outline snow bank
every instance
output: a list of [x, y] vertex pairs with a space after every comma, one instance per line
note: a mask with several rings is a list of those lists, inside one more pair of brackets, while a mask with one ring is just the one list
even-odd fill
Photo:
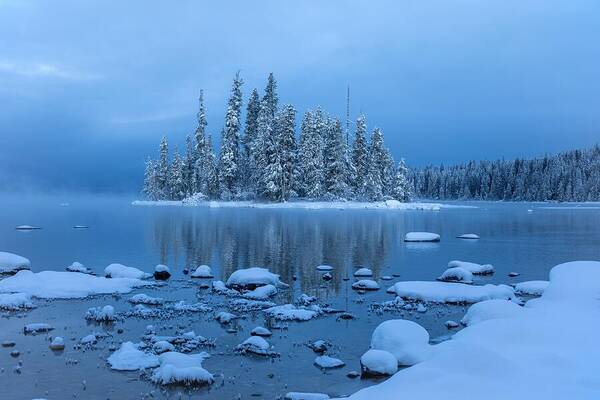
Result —
[[69, 272], [45, 271], [34, 273], [27, 270], [23, 270], [12, 276], [0, 281], [0, 293], [7, 293], [22, 292], [37, 298], [83, 298], [91, 295], [119, 293], [127, 293], [140, 286], [151, 284], [138, 279], [122, 278], [110, 279], [83, 274], [77, 274]]
[[527, 281], [515, 284], [515, 293], [528, 295], [541, 296], [547, 287], [548, 287], [549, 283], [548, 281], [538, 280], [533, 281]]
[[268, 269], [256, 267], [251, 267], [251, 268], [236, 270], [231, 274], [226, 283], [226, 287], [232, 287], [253, 288], [258, 286], [269, 285], [277, 286], [281, 283], [279, 279], [279, 275], [270, 272]]
[[489, 300], [480, 302], [470, 306], [464, 317], [462, 318], [461, 323], [468, 326], [488, 320], [493, 319], [514, 317], [523, 311], [523, 308], [514, 302], [506, 300]]
[[120, 348], [110, 355], [107, 360], [111, 368], [115, 370], [135, 370], [151, 368], [155, 367], [159, 365], [159, 358], [155, 355], [143, 352], [144, 351], [139, 350], [139, 344], [135, 344], [131, 342], [125, 342], [121, 344]]
[[497, 285], [489, 284], [482, 286], [477, 286], [458, 283], [419, 281], [406, 281], [396, 283], [396, 284], [388, 289], [388, 292], [393, 293], [404, 299], [442, 303], [473, 303], [486, 300], [495, 299], [506, 299], [511, 300], [516, 299], [512, 288], [506, 285]]
[[409, 366], [421, 362], [430, 356], [432, 352], [432, 347], [429, 343], [429, 335], [427, 331], [419, 325], [414, 322], [407, 320], [398, 319], [385, 321], [378, 326], [373, 332], [371, 340], [371, 349], [387, 351], [395, 357], [399, 365]]
[[210, 356], [204, 352], [196, 354], [186, 354], [175, 352], [167, 352], [158, 356], [160, 366], [154, 372], [151, 378], [153, 382], [164, 385], [177, 383], [188, 384], [212, 384], [214, 381], [214, 376], [202, 367], [202, 361]]
[[211, 269], [210, 266], [206, 265], [200, 265], [189, 275], [193, 278], [212, 278], [214, 277]]
[[17, 272], [21, 270], [29, 270], [31, 266], [31, 262], [26, 258], [13, 253], [5, 252], [0, 252], [0, 274], [12, 274]]
[[104, 271], [106, 277], [111, 278], [119, 278], [142, 279], [146, 279], [152, 276], [138, 269], [133, 267], [129, 267], [118, 263], [113, 263], [106, 267]]
[[360, 361], [362, 370], [364, 374], [377, 376], [382, 375], [392, 375], [398, 371], [398, 361], [396, 357], [388, 351], [371, 349], [362, 355]]
[[0, 308], [5, 310], [14, 311], [26, 309], [30, 309], [35, 307], [31, 300], [31, 295], [24, 293], [13, 293], [11, 294], [0, 294]]
[[484, 322], [471, 325], [454, 334], [450, 340], [438, 344], [433, 355], [415, 366], [400, 371], [384, 382], [358, 392], [351, 396], [351, 400], [394, 400], [400, 397], [415, 400], [444, 399], [472, 399], [503, 400], [515, 398], [565, 400], [597, 400], [600, 392], [600, 382], [596, 366], [599, 359], [598, 332], [600, 324], [600, 262], [580, 261], [558, 265], [550, 271], [550, 283], [541, 297], [528, 301], [522, 312], [503, 318], [489, 319]]
[[447, 269], [441, 276], [436, 279], [447, 282], [457, 282], [469, 284], [473, 282], [473, 275], [470, 271], [465, 269], [461, 267], [453, 267]]
[[440, 242], [440, 235], [438, 234], [427, 232], [410, 232], [405, 234], [404, 242]]
[[449, 268], [455, 267], [462, 268], [467, 270], [473, 274], [477, 275], [481, 275], [492, 274], [494, 270], [493, 266], [489, 264], [477, 264], [477, 263], [461, 261], [457, 260], [453, 260], [448, 263]]
[[287, 320], [306, 321], [311, 319], [317, 316], [318, 312], [313, 310], [302, 308], [297, 308], [291, 304], [287, 304], [269, 308], [264, 310], [265, 314], [270, 317], [280, 320]]

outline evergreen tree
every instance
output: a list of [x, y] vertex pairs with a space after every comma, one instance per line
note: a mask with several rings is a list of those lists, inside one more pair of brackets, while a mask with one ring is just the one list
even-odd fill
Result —
[[299, 150], [298, 155], [298, 167], [300, 179], [298, 183], [299, 193], [303, 197], [316, 199], [321, 197], [323, 193], [322, 180], [323, 182], [323, 159], [322, 140], [319, 129], [323, 127], [322, 113], [319, 109], [315, 112], [307, 111], [304, 116], [301, 127], [301, 133]]
[[243, 81], [238, 72], [234, 79], [225, 119], [225, 127], [222, 132], [221, 149], [219, 167], [219, 181], [222, 198], [227, 199], [233, 198], [237, 195], [240, 170], [239, 143], [240, 121], [242, 102], [242, 95], [241, 88]]
[[267, 85], [265, 88], [265, 93], [262, 100], [266, 104], [269, 114], [270, 118], [275, 118], [278, 108], [278, 104], [277, 83], [274, 77], [273, 73], [270, 73], [268, 77]]
[[142, 194], [147, 198], [151, 200], [159, 200], [159, 193], [157, 185], [157, 180], [158, 170], [156, 162], [150, 158], [148, 158], [145, 163], [144, 183], [143, 185]]
[[369, 168], [369, 153], [366, 135], [366, 120], [365, 116], [361, 114], [356, 121], [356, 130], [355, 137], [352, 148], [352, 177], [350, 181], [354, 193], [354, 197], [360, 199], [364, 197], [365, 193], [365, 183]]
[[206, 163], [207, 152], [206, 147], [206, 128], [207, 124], [206, 115], [206, 110], [204, 104], [204, 98], [203, 91], [201, 89], [199, 99], [199, 110], [197, 114], [197, 118], [198, 124], [195, 133], [195, 150], [193, 155], [194, 167], [194, 172], [193, 176], [194, 182], [194, 193], [198, 192], [206, 194], [206, 190], [207, 183], [206, 178], [207, 172], [202, 168]]
[[156, 184], [156, 188], [157, 198], [162, 199], [167, 199], [170, 193], [169, 182], [169, 160], [168, 143], [166, 137], [163, 137], [160, 144], [158, 166], [157, 164]]
[[284, 201], [297, 196], [297, 194], [294, 189], [295, 185], [297, 148], [295, 136], [296, 110], [292, 105], [285, 105], [279, 113], [275, 124], [279, 143], [279, 151], [281, 155], [280, 159], [282, 171], [281, 192], [280, 200]]
[[186, 139], [186, 150], [183, 162], [183, 169], [182, 173], [183, 177], [184, 187], [185, 196], [188, 197], [194, 194], [196, 186], [196, 179], [195, 175], [196, 163], [196, 155], [193, 142], [191, 136], [187, 134]]
[[253, 89], [252, 91], [247, 105], [245, 127], [243, 139], [243, 147], [242, 160], [243, 174], [242, 172], [243, 187], [248, 190], [254, 190], [254, 184], [252, 181], [252, 177], [256, 168], [254, 156], [256, 143], [258, 132], [258, 116], [260, 109], [260, 100], [257, 89]]
[[336, 119], [335, 121], [328, 121], [327, 125], [325, 142], [323, 151], [324, 159], [324, 179], [325, 189], [328, 197], [337, 199], [346, 197], [348, 193], [347, 179], [346, 146], [344, 135], [340, 121]]
[[404, 202], [409, 202], [411, 194], [410, 185], [407, 177], [408, 175], [408, 168], [406, 167], [404, 159], [401, 159], [396, 170], [396, 171], [392, 193], [392, 196], [397, 200]]
[[169, 171], [169, 179], [168, 177], [170, 194], [169, 198], [172, 200], [182, 200], [185, 196], [185, 186], [183, 176], [183, 162], [177, 149], [175, 149], [175, 153]]

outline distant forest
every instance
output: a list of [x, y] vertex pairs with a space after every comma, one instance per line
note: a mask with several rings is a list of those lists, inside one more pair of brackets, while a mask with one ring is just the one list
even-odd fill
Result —
[[313, 200], [350, 200], [373, 201], [393, 199], [405, 202], [410, 199], [408, 171], [403, 161], [396, 164], [384, 143], [382, 129], [374, 128], [368, 141], [366, 118], [362, 114], [358, 116], [351, 142], [348, 118], [345, 129], [340, 119], [329, 116], [319, 107], [304, 113], [298, 135], [296, 127], [296, 109], [288, 104], [280, 106], [275, 77], [270, 74], [262, 97], [255, 88], [248, 98], [244, 125], [242, 129], [242, 80], [238, 73], [233, 81], [221, 135], [219, 154], [213, 150], [212, 137], [207, 132], [206, 111], [202, 91], [199, 100], [198, 120], [195, 134], [187, 136], [185, 152], [182, 156], [177, 149], [171, 152], [165, 136], [160, 143], [158, 158], [146, 160], [143, 194], [151, 200], [181, 200], [191, 197], [197, 199], [284, 201], [297, 198]]
[[568, 151], [554, 155], [548, 155], [540, 158], [470, 162], [451, 166], [431, 166], [420, 169], [412, 169], [408, 174], [412, 192], [415, 197], [433, 199], [465, 199], [519, 201], [600, 201], [600, 147], [596, 145], [588, 149]]

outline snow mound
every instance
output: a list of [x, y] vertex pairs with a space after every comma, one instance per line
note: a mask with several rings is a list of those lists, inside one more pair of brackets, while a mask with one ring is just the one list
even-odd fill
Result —
[[450, 282], [457, 282], [469, 284], [473, 282], [473, 274], [468, 270], [461, 267], [454, 267], [446, 269], [440, 277], [436, 278], [441, 281]]
[[265, 339], [259, 336], [251, 336], [243, 342], [237, 346], [237, 350], [243, 353], [249, 352], [260, 355], [268, 355], [271, 346], [269, 344]]
[[361, 268], [354, 272], [354, 276], [357, 277], [369, 277], [373, 276], [373, 273], [371, 269], [367, 268]]
[[405, 234], [404, 242], [439, 242], [441, 238], [439, 234], [427, 232], [410, 232]]
[[212, 384], [214, 381], [214, 376], [202, 367], [202, 361], [210, 356], [204, 352], [196, 354], [186, 354], [175, 352], [167, 352], [158, 356], [160, 366], [154, 372], [151, 378], [153, 382], [164, 385], [178, 383], [189, 385], [194, 384]]
[[116, 319], [114, 307], [110, 305], [106, 305], [102, 307], [93, 307], [88, 309], [86, 313], [85, 318], [89, 320], [94, 320], [98, 322], [108, 322], [115, 321]]
[[226, 286], [229, 287], [253, 289], [259, 286], [269, 285], [277, 286], [281, 284], [279, 275], [270, 272], [268, 269], [256, 267], [252, 267], [250, 268], [237, 270], [232, 273], [226, 282]]
[[138, 269], [133, 267], [129, 267], [118, 263], [113, 263], [106, 267], [104, 271], [106, 277], [111, 278], [118, 278], [141, 279], [146, 279], [152, 276]]
[[467, 270], [475, 275], [482, 275], [493, 274], [494, 270], [493, 266], [489, 264], [477, 264], [477, 263], [461, 261], [457, 260], [453, 260], [448, 263], [448, 268], [457, 267], [462, 268]]
[[461, 323], [468, 326], [488, 320], [500, 318], [511, 318], [525, 311], [522, 307], [512, 301], [504, 300], [488, 300], [471, 305], [462, 319]]
[[83, 298], [88, 296], [100, 294], [127, 293], [138, 287], [150, 284], [137, 279], [125, 278], [120, 278], [110, 279], [84, 274], [77, 274], [69, 272], [45, 271], [34, 273], [27, 270], [20, 271], [15, 275], [0, 281], [0, 293], [22, 292], [38, 298], [43, 298], [47, 299], [58, 298], [68, 299], [73, 298]]
[[15, 311], [19, 310], [35, 308], [34, 304], [31, 301], [31, 295], [24, 293], [13, 293], [11, 294], [0, 294], [0, 309], [11, 311]]
[[352, 288], [356, 290], [379, 290], [380, 286], [376, 281], [368, 279], [364, 279], [356, 282], [352, 285]]
[[377, 376], [388, 375], [392, 375], [398, 371], [398, 361], [396, 357], [388, 351], [382, 350], [371, 349], [362, 355], [360, 361], [362, 370], [364, 374]]
[[88, 274], [93, 274], [92, 270], [86, 267], [81, 263], [80, 263], [76, 261], [70, 265], [65, 268], [67, 272], [72, 272]]
[[323, 369], [326, 369], [343, 367], [345, 364], [342, 360], [325, 355], [321, 356], [315, 357], [314, 364]]
[[433, 349], [429, 342], [429, 335], [427, 331], [419, 325], [414, 322], [407, 320], [398, 319], [385, 321], [378, 326], [373, 332], [371, 340], [371, 349], [387, 351], [395, 357], [399, 365], [408, 366], [418, 363], [428, 358], [432, 354]]
[[532, 281], [527, 281], [515, 284], [515, 293], [528, 295], [541, 296], [549, 285], [549, 281], [537, 280]]
[[5, 252], [0, 252], [0, 274], [13, 274], [21, 270], [29, 270], [31, 266], [31, 262], [26, 258], [13, 253]]
[[199, 265], [190, 275], [190, 277], [195, 278], [212, 278], [214, 277], [211, 269], [210, 266], [206, 265]]
[[133, 296], [128, 299], [129, 302], [133, 304], [139, 304], [156, 305], [160, 305], [164, 303], [164, 299], [162, 298], [152, 297], [146, 294], [142, 293]]
[[468, 234], [464, 234], [457, 236], [457, 238], [462, 239], [471, 239], [473, 240], [480, 239], [479, 235], [472, 233], [466, 233]]
[[254, 290], [246, 292], [243, 296], [246, 298], [254, 300], [265, 300], [277, 294], [277, 288], [271, 284], [267, 284], [267, 285], [256, 287]]
[[107, 361], [112, 369], [130, 371], [151, 368], [155, 367], [159, 365], [159, 360], [157, 356], [139, 350], [139, 345], [128, 341], [121, 344], [120, 348], [114, 352], [108, 357]]
[[268, 316], [278, 320], [286, 320], [307, 321], [317, 316], [318, 312], [314, 310], [310, 309], [302, 308], [298, 308], [291, 304], [286, 304], [284, 305], [276, 306], [264, 310], [265, 314]]
[[256, 327], [251, 331], [251, 335], [256, 336], [258, 336], [267, 337], [272, 335], [272, 333], [269, 329], [262, 327]]
[[486, 300], [495, 299], [500, 299], [511, 300], [515, 299], [514, 290], [510, 287], [506, 285], [499, 285], [487, 284], [483, 286], [476, 286], [458, 283], [420, 281], [405, 281], [397, 283], [388, 289], [388, 292], [394, 293], [401, 298], [405, 299], [429, 302], [444, 303], [473, 303]]

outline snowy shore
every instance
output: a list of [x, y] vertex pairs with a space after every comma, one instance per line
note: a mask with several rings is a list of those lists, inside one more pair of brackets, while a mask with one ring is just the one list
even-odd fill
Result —
[[186, 200], [178, 201], [161, 200], [157, 201], [143, 200], [134, 200], [131, 205], [138, 206], [192, 206], [214, 208], [249, 208], [272, 209], [307, 209], [311, 210], [330, 209], [346, 210], [347, 209], [362, 209], [417, 210], [438, 211], [443, 208], [477, 208], [476, 206], [456, 205], [439, 203], [419, 202], [414, 202], [404, 203], [394, 200], [380, 201], [376, 202], [336, 201], [294, 201], [279, 203], [264, 203], [252, 201], [190, 201]]

